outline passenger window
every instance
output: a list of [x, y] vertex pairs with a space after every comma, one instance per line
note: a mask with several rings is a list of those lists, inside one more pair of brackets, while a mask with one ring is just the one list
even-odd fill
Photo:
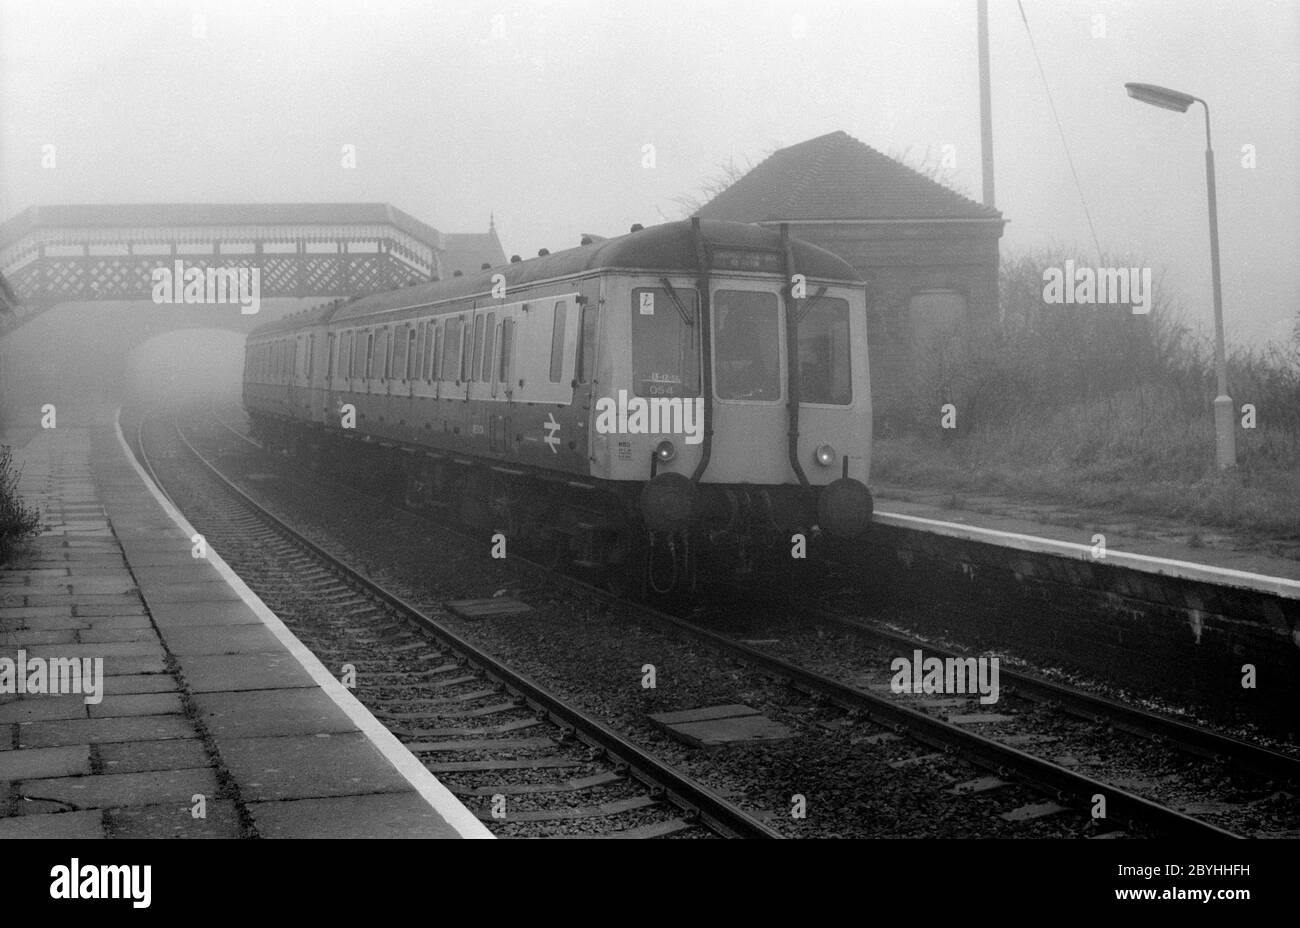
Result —
[[460, 368], [461, 373], [459, 378], [461, 382], [468, 382], [471, 378], [474, 354], [474, 345], [473, 326], [471, 322], [471, 317], [467, 314], [462, 325], [462, 346], [460, 352], [461, 363]]
[[414, 335], [414, 348], [409, 356], [413, 369], [412, 375], [409, 379], [420, 379], [425, 367], [425, 362], [427, 357], [425, 335], [430, 323], [422, 320], [418, 324], [418, 334]]
[[553, 318], [553, 324], [549, 379], [551, 383], [560, 383], [563, 373], [564, 347], [565, 330], [567, 321], [567, 301], [561, 300], [554, 303]]
[[476, 365], [476, 378], [481, 382], [490, 382], [492, 378], [494, 358], [494, 338], [496, 333], [495, 320], [495, 313], [488, 313], [486, 317], [484, 340], [484, 348], [481, 368]]
[[375, 343], [375, 332], [372, 330], [367, 332], [367, 345], [364, 372], [366, 380], [370, 380], [372, 375], [373, 367]]
[[450, 380], [457, 380], [457, 374], [460, 364], [460, 355], [462, 320], [458, 317], [454, 316], [447, 319], [444, 326], [443, 341], [443, 352], [441, 374], [441, 379]]
[[407, 329], [407, 342], [406, 363], [404, 366], [404, 373], [405, 379], [410, 380], [414, 379], [412, 369], [419, 370], [416, 365], [417, 337], [416, 329], [412, 326]]
[[397, 326], [394, 331], [392, 343], [391, 361], [389, 371], [390, 379], [406, 380], [407, 351], [408, 345], [407, 326]]
[[425, 362], [424, 373], [425, 380], [434, 381], [438, 379], [442, 372], [442, 322], [429, 322], [429, 330], [424, 337], [429, 339], [429, 360]]
[[485, 319], [485, 315], [478, 315], [475, 320], [474, 329], [474, 335], [469, 375], [464, 379], [468, 380], [477, 380], [481, 371]]
[[594, 378], [597, 349], [598, 319], [598, 311], [596, 306], [584, 304], [581, 307], [581, 324], [578, 366], [578, 380], [583, 383], [590, 383]]
[[387, 327], [379, 327], [376, 332], [376, 361], [374, 369], [374, 375], [376, 379], [383, 380], [389, 379], [391, 359], [391, 333]]
[[513, 344], [514, 319], [507, 319], [502, 322], [501, 332], [500, 365], [497, 380], [508, 385], [510, 370], [511, 355]]

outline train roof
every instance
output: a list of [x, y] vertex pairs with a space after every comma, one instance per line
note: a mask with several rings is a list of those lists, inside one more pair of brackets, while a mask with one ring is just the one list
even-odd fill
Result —
[[257, 327], [250, 332], [249, 337], [260, 337], [286, 331], [292, 331], [307, 325], [318, 324], [328, 322], [339, 309], [351, 301], [336, 300], [331, 302], [295, 312]]
[[[376, 294], [290, 316], [254, 330], [255, 335], [296, 328], [302, 325], [355, 318], [401, 307], [419, 306], [490, 293], [495, 275], [503, 274], [508, 290], [544, 280], [557, 279], [605, 269], [666, 272], [695, 272], [696, 260], [690, 220], [658, 225], [606, 240], [523, 261], [473, 272], [465, 275]], [[720, 250], [747, 250], [779, 253], [780, 237], [778, 231], [747, 223], [701, 220], [701, 230], [707, 248], [713, 256]], [[862, 283], [861, 275], [841, 257], [810, 243], [791, 238], [796, 272], [815, 280], [839, 280]]]

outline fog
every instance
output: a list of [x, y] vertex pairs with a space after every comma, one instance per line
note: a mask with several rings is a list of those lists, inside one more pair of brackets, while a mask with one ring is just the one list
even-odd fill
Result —
[[[674, 199], [691, 194], [727, 159], [756, 162], [772, 149], [841, 128], [877, 149], [938, 163], [952, 185], [976, 197], [981, 189], [974, 1], [762, 3], [452, 2], [220, 2], [9, 0], [0, 5], [0, 218], [36, 204], [140, 202], [388, 202], [445, 232], [482, 232], [493, 215], [507, 254], [568, 247], [584, 232], [607, 234], [684, 215]], [[1016, 2], [991, 0], [990, 20], [997, 204], [1008, 220], [1002, 253], [1055, 245], [1092, 262], [1095, 252], [1083, 208], [1086, 202], [1104, 252], [1138, 257], [1155, 267], [1194, 323], [1207, 327], [1211, 317], [1201, 109], [1181, 115], [1138, 104], [1124, 93], [1124, 81], [1158, 82], [1210, 100], [1217, 152], [1225, 309], [1230, 339], [1237, 343], [1286, 338], [1295, 317], [1300, 276], [1300, 4], [1258, 1], [1029, 2], [1028, 31]], [[31, 350], [50, 350], [89, 313], [113, 312], [106, 304], [90, 304], [25, 336]], [[1044, 75], [1078, 173], [1082, 203], [1050, 108]], [[355, 168], [343, 165], [344, 146], [355, 146]], [[50, 354], [25, 361], [30, 367], [57, 363]], [[43, 164], [44, 146], [54, 146], [55, 165]]]

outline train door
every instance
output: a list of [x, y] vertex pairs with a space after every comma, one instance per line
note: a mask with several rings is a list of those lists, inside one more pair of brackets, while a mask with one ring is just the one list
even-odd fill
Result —
[[321, 378], [322, 388], [320, 394], [320, 421], [328, 426], [332, 422], [333, 396], [333, 379], [336, 361], [337, 345], [337, 338], [335, 333], [329, 331], [326, 335], [327, 345], [325, 355], [325, 364]]
[[495, 352], [491, 391], [492, 401], [489, 405], [491, 421], [489, 430], [490, 448], [493, 452], [513, 455], [516, 451], [512, 428], [513, 398], [515, 391], [515, 360], [517, 345], [518, 317], [521, 313], [521, 305], [501, 307], [496, 325]]
[[787, 430], [785, 318], [779, 295], [769, 282], [728, 281], [712, 291], [710, 307], [713, 378], [713, 447], [709, 478], [721, 482], [737, 482], [746, 477], [759, 484], [782, 484], [795, 480], [782, 441]]
[[513, 353], [512, 399], [516, 402], [570, 405], [573, 396], [574, 362], [578, 346], [579, 326], [575, 316], [576, 294], [532, 300], [523, 305], [516, 317], [514, 341], [518, 347]]
[[470, 401], [469, 408], [471, 447], [480, 452], [491, 450], [492, 413], [494, 406], [492, 399], [495, 363], [495, 342], [497, 334], [498, 306], [477, 310], [473, 318], [472, 331], [467, 334], [468, 367], [467, 397]]

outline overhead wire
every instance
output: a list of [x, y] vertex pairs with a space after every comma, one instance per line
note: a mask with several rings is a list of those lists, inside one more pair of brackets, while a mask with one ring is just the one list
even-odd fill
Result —
[[1064, 132], [1062, 123], [1049, 87], [1043, 65], [1021, 0], [1017, 0], [1017, 5], [1028, 36], [1029, 41], [1058, 131], [1088, 225], [1097, 253], [1099, 263], [1104, 260], [1093, 220], [1087, 204], [1076, 167]]

